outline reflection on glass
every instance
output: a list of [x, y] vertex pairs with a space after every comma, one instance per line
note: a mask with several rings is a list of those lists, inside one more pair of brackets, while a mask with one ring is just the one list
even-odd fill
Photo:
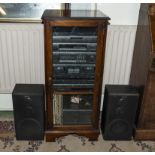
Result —
[[58, 95], [54, 94], [53, 99], [53, 121], [55, 125], [68, 125], [73, 124], [71, 125], [86, 124], [91, 124], [92, 105], [93, 101], [93, 95], [89, 94], [76, 94]]
[[6, 13], [2, 7], [0, 7], [0, 12], [2, 15], [6, 15]]
[[61, 7], [61, 3], [0, 3], [0, 18], [36, 18], [40, 19], [45, 9], [60, 9]]
[[59, 91], [59, 90], [64, 88], [64, 92], [65, 91], [69, 88], [83, 88], [92, 89], [94, 85], [96, 60], [97, 35], [97, 28], [95, 27], [53, 27], [53, 85], [54, 89]]
[[52, 27], [53, 35], [52, 42], [53, 40], [53, 46], [52, 44], [53, 50], [52, 54], [53, 62], [53, 75], [52, 73], [54, 95], [53, 98], [53, 119], [54, 125], [88, 125], [92, 124], [93, 97], [93, 93], [95, 77], [96, 58], [97, 38], [97, 27], [82, 27], [74, 26], [72, 27]]

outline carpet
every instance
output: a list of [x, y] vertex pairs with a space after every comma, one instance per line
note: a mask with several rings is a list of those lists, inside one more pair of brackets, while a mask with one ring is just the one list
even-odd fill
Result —
[[105, 141], [103, 140], [102, 135], [100, 135], [98, 141], [92, 142], [90, 141], [85, 137], [80, 136], [76, 135], [70, 135], [63, 137], [57, 139], [56, 142], [52, 142], [38, 141], [16, 141], [14, 128], [14, 124], [13, 120], [0, 120], [0, 151], [3, 152], [154, 152], [155, 150], [155, 142], [153, 141], [133, 141], [135, 140], [127, 141]]

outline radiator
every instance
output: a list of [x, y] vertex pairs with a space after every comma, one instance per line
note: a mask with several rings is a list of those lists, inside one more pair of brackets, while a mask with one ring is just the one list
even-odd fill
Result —
[[[44, 83], [44, 45], [43, 24], [14, 24], [8, 23], [10, 24], [1, 23], [0, 26], [0, 93], [11, 93], [16, 83]], [[135, 38], [136, 26], [115, 26], [113, 25], [108, 27], [105, 58], [105, 62], [103, 80], [103, 93], [104, 91], [104, 85], [109, 83], [110, 84], [128, 84], [131, 67], [132, 58]]]
[[11, 93], [16, 83], [44, 83], [44, 44], [43, 25], [41, 24], [10, 24], [12, 23], [7, 24], [1, 23], [0, 26], [0, 93]]
[[101, 105], [100, 110], [102, 111], [104, 95], [104, 89], [106, 84], [128, 84], [129, 82], [130, 75], [131, 69], [132, 60], [134, 45], [135, 41], [135, 37], [137, 26], [115, 26], [113, 25], [108, 27], [106, 45], [105, 59], [104, 68], [103, 79], [102, 90]]
[[129, 82], [131, 68], [133, 52], [134, 47], [136, 30], [136, 26], [110, 26], [108, 27], [107, 38], [106, 46], [105, 59], [104, 69], [103, 80], [103, 85], [102, 89], [104, 93], [104, 88], [105, 84], [128, 84]]

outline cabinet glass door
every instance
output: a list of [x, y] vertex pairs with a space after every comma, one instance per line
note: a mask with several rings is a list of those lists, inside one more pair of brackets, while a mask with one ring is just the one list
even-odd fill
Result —
[[97, 40], [97, 27], [53, 27], [53, 34], [52, 38], [53, 42], [52, 56], [53, 62], [53, 78], [52, 76], [53, 84], [53, 120], [54, 124], [59, 125], [78, 125], [91, 124], [92, 120], [93, 95], [94, 84], [95, 78], [96, 54]]
[[57, 125], [64, 125], [62, 124], [68, 125], [91, 124], [92, 106], [93, 99], [93, 95], [91, 94], [54, 94], [53, 99], [53, 123]]

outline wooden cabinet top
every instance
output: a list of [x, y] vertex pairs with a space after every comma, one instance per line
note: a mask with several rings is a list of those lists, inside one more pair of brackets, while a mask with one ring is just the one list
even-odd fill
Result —
[[42, 16], [43, 21], [44, 20], [48, 20], [63, 19], [95, 19], [93, 20], [100, 19], [109, 20], [110, 18], [100, 11], [98, 10], [45, 10]]

